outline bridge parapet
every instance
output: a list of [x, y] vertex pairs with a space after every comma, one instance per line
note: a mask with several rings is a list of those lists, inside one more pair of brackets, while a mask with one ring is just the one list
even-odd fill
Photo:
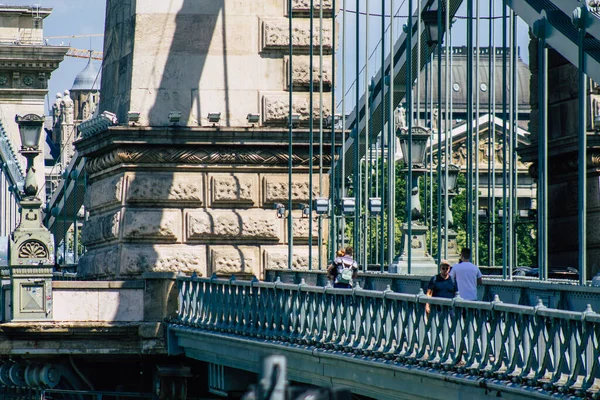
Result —
[[[168, 345], [171, 353], [182, 352], [194, 332], [253, 339], [276, 347], [289, 346], [350, 357], [347, 361], [354, 361], [357, 357], [393, 368], [402, 365], [418, 370], [436, 371], [440, 374], [451, 374], [478, 379], [480, 387], [491, 384], [518, 387], [541, 396], [558, 392], [597, 397], [600, 387], [600, 316], [589, 307], [583, 312], [548, 309], [541, 302], [533, 307], [502, 303], [497, 296], [492, 302], [467, 301], [460, 298], [446, 299], [426, 297], [422, 292], [415, 294], [395, 293], [390, 290], [338, 289], [301, 284], [180, 277], [178, 281], [179, 291], [179, 309], [176, 317], [169, 320]], [[202, 353], [196, 349], [191, 352], [200, 358]]]
[[[589, 303], [595, 310], [600, 310], [600, 287], [586, 286], [579, 286], [576, 281], [560, 280], [548, 280], [543, 282], [536, 279], [519, 277], [509, 281], [492, 276], [485, 276], [483, 280], [483, 285], [478, 286], [478, 299], [491, 302], [497, 294], [504, 303], [509, 303], [530, 306], [535, 306], [540, 298], [546, 307], [565, 310], [584, 311]], [[384, 290], [389, 286], [392, 291], [402, 293], [417, 294], [421, 289], [425, 291], [431, 276], [406, 275], [368, 272], [359, 274], [358, 280], [362, 288], [373, 290]], [[303, 278], [308, 284], [325, 287], [328, 283], [325, 271], [318, 271], [270, 269], [265, 271], [265, 280], [271, 282], [279, 279], [283, 282], [299, 284]]]

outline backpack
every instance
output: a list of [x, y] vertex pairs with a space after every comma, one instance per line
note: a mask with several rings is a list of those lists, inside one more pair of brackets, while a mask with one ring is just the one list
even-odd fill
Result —
[[356, 263], [350, 258], [342, 257], [338, 265], [338, 269], [337, 282], [345, 284], [351, 284], [354, 273], [354, 268], [356, 267]]

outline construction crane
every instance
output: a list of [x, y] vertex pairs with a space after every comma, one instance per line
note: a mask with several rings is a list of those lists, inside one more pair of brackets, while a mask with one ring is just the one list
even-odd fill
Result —
[[74, 35], [54, 36], [50, 36], [44, 37], [47, 39], [58, 39], [71, 38], [90, 37], [101, 37], [105, 35], [101, 33], [96, 33], [98, 34], [84, 34]]
[[78, 58], [83, 58], [88, 59], [90, 56], [90, 52], [91, 54], [91, 58], [95, 60], [102, 60], [103, 58], [103, 52], [87, 50], [83, 49], [79, 49], [71, 47], [67, 50], [66, 56]]
[[[88, 59], [90, 56], [91, 51], [91, 58], [95, 60], [103, 60], [103, 53], [98, 51], [94, 51], [70, 47], [67, 52], [66, 56], [78, 58], [83, 58]], [[55, 36], [51, 36], [45, 37], [46, 40], [51, 39], [62, 39], [73, 38], [96, 37], [101, 37], [105, 34], [98, 33], [96, 34], [85, 34], [73, 35]]]

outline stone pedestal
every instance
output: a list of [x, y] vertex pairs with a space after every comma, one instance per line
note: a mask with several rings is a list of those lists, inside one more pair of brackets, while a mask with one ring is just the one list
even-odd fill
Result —
[[460, 258], [460, 253], [458, 250], [457, 237], [457, 233], [453, 229], [449, 228], [447, 236], [443, 233], [442, 239], [447, 241], [447, 247], [448, 251], [445, 259], [447, 259], [450, 263], [452, 265], [456, 264]]
[[12, 320], [41, 320], [52, 319], [52, 275], [54, 264], [54, 250], [53, 245], [54, 241], [52, 235], [41, 223], [41, 206], [42, 202], [37, 199], [27, 199], [21, 200], [21, 222], [12, 234], [10, 242], [10, 267], [12, 307]]
[[434, 275], [438, 273], [438, 268], [433, 258], [427, 253], [426, 244], [426, 239], [427, 227], [419, 224], [413, 224], [411, 228], [411, 236], [409, 241], [408, 234], [408, 224], [402, 224], [402, 235], [403, 250], [398, 263], [398, 273], [404, 274], [408, 273], [408, 246], [411, 245], [411, 274], [416, 275]]
[[[159, 129], [123, 127], [112, 127], [98, 135], [84, 138], [77, 143], [78, 153], [87, 157], [88, 186], [84, 203], [89, 216], [83, 227], [82, 242], [88, 250], [79, 263], [78, 273], [83, 276], [112, 279], [138, 277], [147, 272], [171, 272], [209, 276], [214, 273], [221, 276], [240, 275], [261, 277], [264, 268], [287, 268], [288, 220], [277, 218], [273, 205], [278, 202], [287, 205], [288, 189], [286, 132], [278, 129], [251, 131], [245, 129], [222, 131], [216, 137], [213, 129], [197, 128]], [[309, 199], [307, 131], [294, 132], [294, 169], [292, 189], [293, 202], [294, 268], [305, 269], [308, 265], [308, 219], [301, 217], [300, 203], [306, 203]], [[317, 218], [313, 222], [313, 266], [318, 268]], [[313, 178], [313, 197], [319, 194], [317, 174]], [[330, 159], [326, 156], [323, 164], [330, 165]], [[328, 194], [328, 187], [323, 187], [323, 193]], [[327, 223], [322, 231], [327, 233]]]

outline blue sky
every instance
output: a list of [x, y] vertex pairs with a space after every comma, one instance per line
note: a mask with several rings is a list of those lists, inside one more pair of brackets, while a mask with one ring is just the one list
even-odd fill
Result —
[[[55, 45], [63, 44], [82, 49], [90, 49], [102, 52], [103, 44], [103, 37], [59, 38], [50, 38], [54, 36], [81, 35], [90, 34], [102, 34], [104, 30], [106, 0], [34, 0], [29, 2], [25, 0], [0, 0], [1, 4], [16, 5], [26, 5], [39, 4], [45, 8], [53, 8], [52, 14], [44, 20], [44, 36], [49, 38], [49, 43]], [[71, 88], [75, 76], [86, 66], [87, 60], [76, 58], [66, 57], [59, 67], [51, 76], [49, 84], [49, 90], [50, 102], [54, 99], [55, 94]], [[100, 62], [96, 61], [98, 67], [100, 67]]]

